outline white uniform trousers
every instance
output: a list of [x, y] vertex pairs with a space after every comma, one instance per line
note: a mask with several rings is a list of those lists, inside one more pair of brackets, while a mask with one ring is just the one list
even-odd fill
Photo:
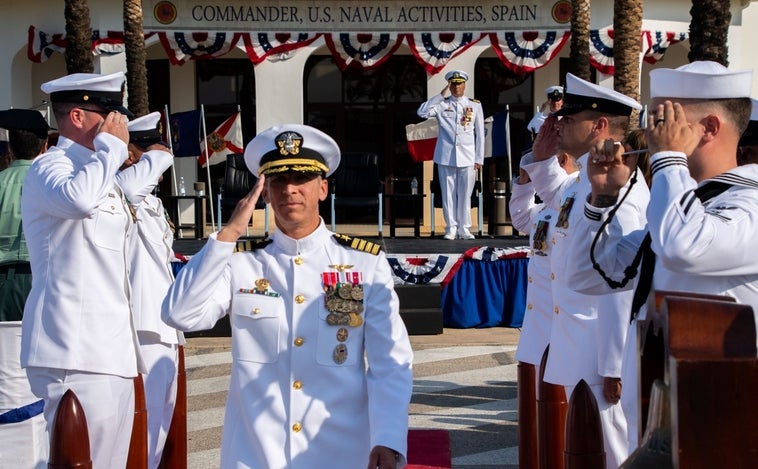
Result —
[[138, 335], [141, 353], [148, 372], [143, 374], [148, 422], [148, 467], [153, 469], [158, 467], [171, 423], [176, 402], [177, 386], [178, 345], [173, 344], [167, 344], [160, 342], [159, 336], [153, 333], [140, 331]]
[[[47, 468], [48, 438], [44, 416], [41, 412], [35, 416], [19, 422], [0, 423], [0, 467], [27, 469], [43, 469]], [[20, 364], [21, 321], [0, 322], [0, 415], [32, 404], [39, 400], [30, 390], [27, 377]]]
[[[607, 402], [603, 396], [603, 384], [590, 386], [598, 406], [603, 433], [606, 458], [606, 469], [616, 469], [623, 462], [627, 459], [628, 452], [627, 447], [627, 434], [626, 420], [620, 404], [613, 405]], [[575, 386], [565, 386], [566, 397], [569, 402]]]
[[[635, 451], [638, 445], [639, 424], [638, 405], [639, 398], [638, 373], [639, 357], [637, 347], [637, 322], [635, 321], [631, 323], [628, 329], [623, 355], [621, 371], [622, 387], [621, 403], [627, 423], [628, 453], [630, 454]], [[646, 421], [641, 424], [645, 425]]]
[[475, 170], [473, 166], [461, 167], [438, 165], [438, 172], [440, 179], [443, 215], [446, 226], [446, 233], [461, 234], [469, 231], [471, 224], [471, 196], [475, 182]]
[[45, 400], [44, 416], [50, 433], [58, 404], [64, 393], [69, 389], [75, 393], [82, 406], [87, 421], [93, 469], [120, 469], [126, 467], [134, 418], [134, 379], [119, 376], [40, 367], [30, 367], [26, 369], [31, 388], [36, 396]]

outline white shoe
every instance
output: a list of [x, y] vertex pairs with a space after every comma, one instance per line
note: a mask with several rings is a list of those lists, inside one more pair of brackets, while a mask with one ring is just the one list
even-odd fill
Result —
[[453, 232], [448, 232], [442, 237], [446, 240], [452, 240], [456, 239], [456, 234]]
[[460, 235], [461, 239], [472, 240], [470, 239], [475, 239], [475, 236], [471, 233], [469, 231], [465, 231]]

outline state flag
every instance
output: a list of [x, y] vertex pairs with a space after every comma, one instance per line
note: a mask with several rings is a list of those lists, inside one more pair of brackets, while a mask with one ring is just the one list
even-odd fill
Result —
[[172, 149], [175, 157], [196, 157], [201, 154], [200, 145], [200, 132], [201, 114], [199, 110], [182, 112], [170, 114], [169, 122], [171, 130]]
[[207, 160], [211, 166], [220, 163], [225, 162], [228, 154], [239, 154], [243, 153], [243, 141], [240, 112], [237, 112], [227, 119], [210, 134], [207, 139], [207, 151], [210, 157], [206, 156], [206, 142], [200, 142], [201, 153], [198, 162], [204, 168]]

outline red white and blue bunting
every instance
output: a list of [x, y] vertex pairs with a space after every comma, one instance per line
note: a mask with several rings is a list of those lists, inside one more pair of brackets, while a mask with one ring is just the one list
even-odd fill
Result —
[[395, 255], [387, 254], [387, 260], [393, 273], [394, 284], [427, 284], [431, 283], [440, 284], [448, 277], [454, 274], [453, 268], [461, 257], [459, 254], [406, 255], [400, 254]]
[[439, 72], [444, 68], [448, 61], [460, 54], [483, 38], [486, 35], [482, 33], [464, 32], [444, 33], [425, 33], [418, 32], [407, 34], [407, 39], [412, 53], [417, 59], [429, 74], [435, 74]]
[[559, 53], [570, 36], [570, 30], [564, 31], [533, 31], [490, 33], [489, 37], [494, 50], [502, 62], [508, 68], [517, 73], [528, 73], [545, 66]]
[[644, 55], [644, 61], [648, 63], [653, 64], [661, 60], [670, 46], [688, 39], [688, 34], [684, 32], [645, 31], [644, 33], [648, 47], [647, 48]]
[[[222, 57], [236, 47], [244, 51], [255, 65], [265, 60], [276, 61], [289, 59], [300, 49], [310, 45], [323, 34], [328, 49], [341, 69], [354, 66], [370, 69], [382, 65], [406, 41], [412, 54], [431, 76], [443, 70], [449, 61], [486, 36], [490, 39], [493, 49], [505, 66], [517, 73], [530, 73], [546, 65], [558, 55], [570, 36], [570, 30], [553, 31], [522, 31], [434, 33], [340, 33], [270, 32], [181, 32], [175, 31], [145, 32], [145, 46], [160, 42], [172, 64], [180, 65], [188, 61]], [[28, 32], [27, 56], [31, 62], [44, 62], [56, 52], [63, 53], [66, 47], [65, 34], [49, 34], [30, 26]], [[590, 63], [599, 71], [610, 75], [614, 72], [613, 51], [614, 33], [612, 28], [590, 31]], [[641, 36], [645, 62], [652, 63], [659, 61], [670, 46], [687, 39], [687, 32], [643, 31]], [[94, 54], [116, 54], [123, 51], [123, 33], [110, 31], [104, 36], [94, 30], [92, 48]]]
[[253, 63], [257, 65], [267, 59], [270, 61], [280, 61], [290, 59], [298, 49], [309, 45], [318, 38], [321, 34], [289, 32], [291, 33], [280, 32], [274, 33], [258, 32], [260, 33], [242, 33], [242, 40], [245, 52]]
[[160, 40], [172, 65], [182, 65], [188, 60], [195, 60], [215, 58], [225, 55], [232, 50], [240, 39], [241, 33], [235, 33], [222, 31], [218, 32], [181, 32], [159, 33]]
[[400, 46], [403, 38], [396, 33], [324, 33], [325, 44], [332, 54], [337, 64], [342, 71], [351, 65], [356, 65], [366, 69], [370, 69], [378, 67], [391, 57]]

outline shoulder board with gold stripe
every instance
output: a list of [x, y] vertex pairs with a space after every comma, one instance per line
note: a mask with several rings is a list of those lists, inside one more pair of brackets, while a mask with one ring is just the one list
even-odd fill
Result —
[[338, 243], [344, 246], [369, 253], [374, 255], [378, 255], [382, 248], [379, 244], [362, 239], [334, 233], [334, 237]]
[[238, 240], [235, 247], [234, 252], [241, 252], [252, 251], [264, 248], [273, 241], [270, 239], [262, 239], [260, 240]]
[[480, 103], [480, 100], [476, 99], [471, 99], [472, 102], [476, 103]]

